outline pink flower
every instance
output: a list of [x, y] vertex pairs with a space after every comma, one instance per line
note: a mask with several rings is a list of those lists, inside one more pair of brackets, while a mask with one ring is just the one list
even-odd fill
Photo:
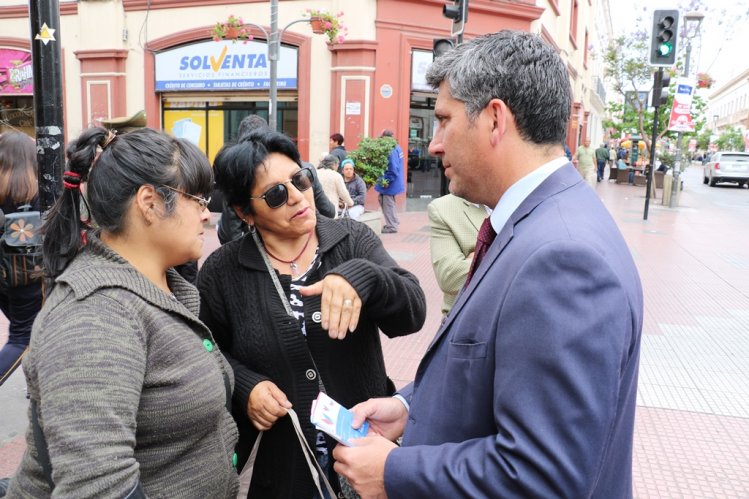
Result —
[[337, 42], [340, 43], [344, 42], [345, 38], [343, 35], [339, 35], [337, 39]]
[[324, 24], [324, 29], [328, 30], [332, 28], [332, 23], [328, 21], [327, 20]]

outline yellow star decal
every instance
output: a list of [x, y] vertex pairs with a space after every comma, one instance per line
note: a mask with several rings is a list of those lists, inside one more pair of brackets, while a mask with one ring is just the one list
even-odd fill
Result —
[[51, 28], [44, 22], [41, 28], [40, 33], [35, 36], [35, 40], [41, 40], [46, 47], [49, 41], [56, 41], [54, 34], [56, 30]]

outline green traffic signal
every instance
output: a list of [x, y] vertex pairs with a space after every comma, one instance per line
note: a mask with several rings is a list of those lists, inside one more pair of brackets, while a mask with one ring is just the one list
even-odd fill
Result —
[[661, 45], [660, 43], [658, 50], [659, 56], [663, 57], [667, 57], [673, 50], [673, 45], [670, 43], [662, 43]]

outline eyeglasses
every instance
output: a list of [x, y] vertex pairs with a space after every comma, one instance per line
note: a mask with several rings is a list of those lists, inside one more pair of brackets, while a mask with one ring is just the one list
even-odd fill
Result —
[[303, 192], [312, 187], [313, 181], [313, 172], [308, 168], [302, 168], [288, 180], [284, 182], [275, 185], [266, 190], [263, 195], [256, 197], [250, 196], [250, 199], [264, 199], [268, 206], [272, 209], [279, 208], [288, 202], [288, 188], [286, 184], [291, 183], [298, 191]]
[[198, 203], [201, 209], [201, 211], [207, 209], [211, 201], [211, 197], [206, 198], [190, 194], [176, 188], [166, 185], [160, 185], [163, 187], [180, 194]]

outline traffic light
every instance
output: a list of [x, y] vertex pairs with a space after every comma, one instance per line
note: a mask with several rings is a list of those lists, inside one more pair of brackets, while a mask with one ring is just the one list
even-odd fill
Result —
[[453, 20], [453, 24], [451, 30], [451, 36], [457, 36], [462, 34], [464, 30], [464, 25], [467, 19], [468, 11], [468, 0], [452, 0], [452, 5], [443, 5], [443, 15], [448, 18]]
[[453, 41], [449, 39], [433, 39], [433, 58], [436, 59], [450, 50], [454, 47]]
[[666, 104], [669, 94], [670, 79], [671, 79], [669, 72], [663, 72], [660, 70], [654, 74], [654, 82], [652, 98], [652, 107], [658, 107]]
[[676, 61], [679, 18], [679, 11], [675, 9], [667, 9], [663, 10], [654, 10], [653, 25], [651, 37], [650, 58], [650, 65], [655, 66], [664, 67], [673, 66]]

